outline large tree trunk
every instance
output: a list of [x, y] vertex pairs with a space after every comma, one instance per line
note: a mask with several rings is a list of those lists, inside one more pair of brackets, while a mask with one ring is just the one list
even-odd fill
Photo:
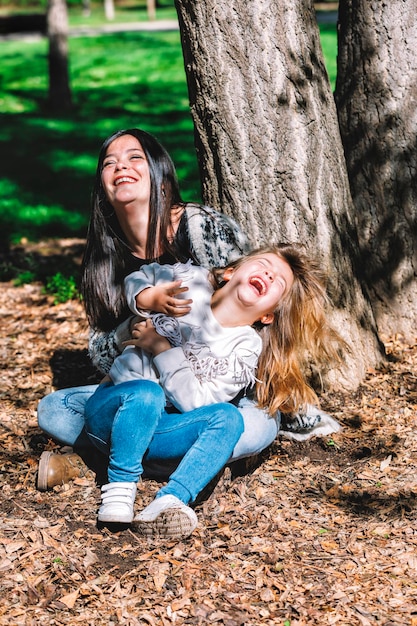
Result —
[[370, 307], [352, 271], [352, 259], [358, 251], [352, 214], [352, 207], [333, 97], [322, 57], [318, 28], [312, 3], [305, 0], [204, 0], [176, 0], [180, 25], [192, 116], [194, 121], [197, 153], [200, 166], [204, 201], [234, 216], [249, 234], [254, 245], [274, 240], [302, 241], [329, 269], [329, 288], [334, 304], [333, 321], [352, 346], [352, 353], [348, 359], [347, 375], [331, 379], [334, 385], [355, 388], [363, 378], [367, 367], [380, 363], [381, 352]]
[[47, 27], [49, 43], [49, 53], [48, 57], [49, 65], [49, 103], [53, 110], [58, 111], [70, 109], [72, 100], [69, 80], [68, 59], [68, 18], [66, 0], [49, 0], [47, 12]]
[[417, 0], [391, 0], [387, 2], [370, 2], [366, 0], [341, 0], [339, 7], [339, 48], [336, 99], [353, 201], [355, 206], [358, 236], [360, 244], [360, 267], [371, 295], [374, 312], [380, 331], [388, 334], [401, 333], [409, 340], [415, 339], [417, 310], [417, 150], [416, 139], [417, 117]]

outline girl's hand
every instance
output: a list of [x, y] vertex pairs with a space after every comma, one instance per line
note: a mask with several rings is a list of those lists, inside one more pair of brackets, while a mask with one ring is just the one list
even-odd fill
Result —
[[185, 315], [190, 312], [192, 301], [191, 299], [176, 298], [177, 295], [188, 291], [188, 287], [181, 287], [182, 280], [178, 280], [160, 285], [144, 289], [141, 293], [136, 296], [136, 305], [139, 310], [153, 311], [176, 317]]
[[152, 355], [155, 356], [167, 350], [171, 349], [171, 345], [168, 340], [157, 333], [153, 325], [151, 320], [148, 320], [140, 322], [134, 325], [132, 332], [132, 339], [123, 343], [124, 346], [131, 345], [141, 348]]

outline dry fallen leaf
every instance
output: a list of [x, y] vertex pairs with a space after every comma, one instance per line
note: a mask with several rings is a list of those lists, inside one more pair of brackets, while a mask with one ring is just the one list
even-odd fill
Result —
[[75, 591], [60, 597], [59, 601], [64, 604], [70, 609], [74, 608], [74, 606], [79, 595], [79, 590]]
[[392, 455], [390, 455], [380, 463], [380, 470], [383, 471], [390, 465], [392, 459]]

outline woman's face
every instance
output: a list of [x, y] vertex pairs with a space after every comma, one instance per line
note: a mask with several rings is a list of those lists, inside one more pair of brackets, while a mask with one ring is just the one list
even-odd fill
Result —
[[116, 211], [132, 203], [144, 205], [147, 210], [149, 206], [151, 182], [148, 161], [140, 143], [134, 136], [127, 134], [119, 137], [112, 142], [107, 149], [103, 164], [101, 177], [104, 190], [107, 198]]

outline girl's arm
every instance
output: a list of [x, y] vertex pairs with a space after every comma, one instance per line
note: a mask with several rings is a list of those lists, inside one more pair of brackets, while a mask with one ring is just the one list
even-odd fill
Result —
[[[89, 355], [94, 365], [100, 372], [107, 374], [112, 366], [114, 359], [122, 353], [126, 342], [132, 338], [132, 331], [134, 324], [149, 315], [149, 310], [166, 313], [172, 316], [180, 316], [189, 312], [192, 301], [188, 299], [181, 299], [173, 297], [186, 291], [187, 287], [180, 287], [181, 279], [174, 281], [174, 266], [153, 263], [145, 266], [140, 270], [129, 275], [125, 278], [125, 287], [128, 306], [134, 315], [123, 322], [113, 330], [107, 332], [95, 329], [90, 330], [89, 345]], [[142, 297], [142, 292], [144, 297], [149, 299], [143, 302], [144, 306], [140, 308], [136, 306], [136, 296]], [[187, 265], [177, 265], [183, 270]]]
[[191, 308], [192, 300], [177, 297], [178, 295], [188, 291], [188, 287], [181, 287], [182, 282], [181, 278], [177, 279], [176, 274], [176, 268], [186, 266], [178, 264], [174, 266], [167, 265], [163, 266], [153, 263], [143, 267], [138, 271], [132, 273], [127, 276], [124, 283], [127, 302], [131, 311], [145, 317], [152, 311], [172, 316], [182, 316], [189, 312]]
[[136, 310], [142, 314], [151, 311], [165, 314], [171, 316], [181, 316], [187, 314], [191, 309], [192, 299], [187, 300], [176, 298], [178, 294], [183, 293], [189, 289], [186, 287], [181, 287], [181, 280], [177, 280], [160, 285], [146, 288], [136, 295], [135, 301], [136, 305]]

